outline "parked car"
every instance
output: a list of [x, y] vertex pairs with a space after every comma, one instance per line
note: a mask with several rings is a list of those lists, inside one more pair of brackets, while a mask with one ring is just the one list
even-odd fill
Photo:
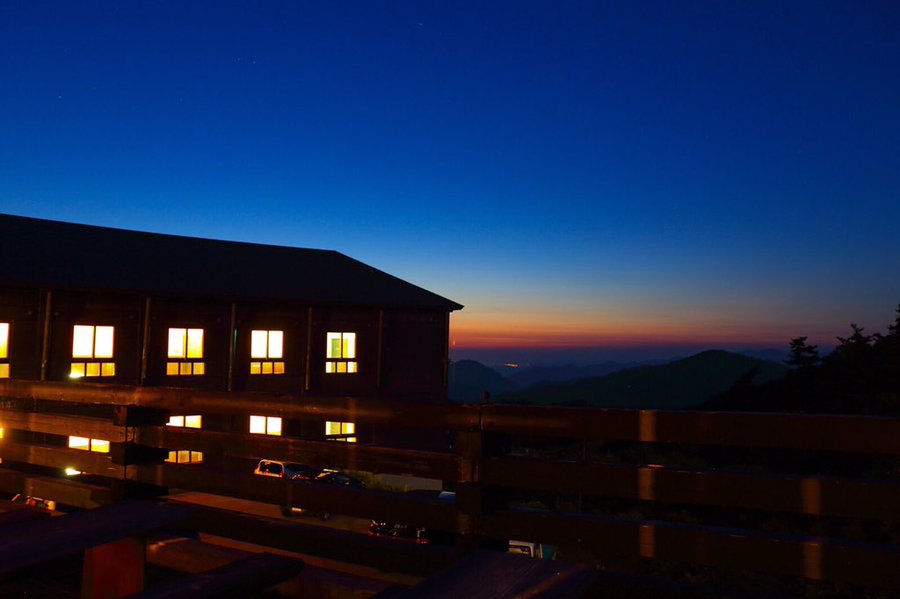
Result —
[[[458, 534], [405, 524], [371, 520], [369, 530], [369, 535], [402, 541], [454, 547], [457, 543]], [[407, 492], [408, 495], [426, 498], [433, 498], [443, 502], [455, 502], [456, 494], [452, 492], [432, 490], [415, 490]], [[484, 549], [507, 551], [509, 547], [509, 541], [498, 539], [485, 539], [481, 545]]]
[[554, 546], [550, 545], [525, 541], [511, 540], [510, 539], [508, 553], [518, 555], [540, 559], [556, 560], [556, 551]]
[[[338, 485], [361, 489], [366, 487], [363, 482], [337, 470], [317, 467], [297, 463], [275, 460], [261, 459], [254, 470], [254, 474], [258, 475], [325, 484]], [[289, 517], [295, 514], [305, 514], [309, 511], [297, 506], [282, 506], [281, 511], [284, 516]], [[314, 512], [316, 516], [323, 520], [329, 520], [333, 515], [329, 512]]]
[[323, 469], [316, 469], [310, 466], [292, 462], [263, 459], [258, 462], [253, 474], [264, 476], [283, 478], [308, 480], [320, 473]]

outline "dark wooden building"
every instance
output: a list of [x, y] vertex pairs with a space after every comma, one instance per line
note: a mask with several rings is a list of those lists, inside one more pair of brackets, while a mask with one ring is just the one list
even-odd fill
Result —
[[[334, 251], [304, 249], [174, 236], [0, 215], [0, 378], [171, 387], [226, 391], [265, 391], [295, 396], [333, 396], [424, 401], [446, 401], [449, 313], [463, 306]], [[354, 423], [324, 422], [286, 422], [262, 415], [243, 421], [233, 419], [205, 420], [201, 426], [263, 433], [358, 440], [374, 433], [357, 429]]]

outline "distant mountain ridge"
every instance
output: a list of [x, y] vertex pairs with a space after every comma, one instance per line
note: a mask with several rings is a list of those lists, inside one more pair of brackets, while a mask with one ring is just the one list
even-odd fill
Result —
[[475, 403], [481, 401], [484, 392], [486, 391], [494, 395], [508, 394], [520, 389], [519, 385], [490, 368], [474, 360], [460, 360], [451, 363], [449, 371], [449, 385], [448, 394], [450, 399], [464, 403]]
[[540, 383], [563, 382], [586, 378], [602, 376], [623, 370], [643, 366], [641, 362], [629, 362], [625, 363], [610, 361], [586, 366], [580, 366], [573, 364], [567, 364], [555, 366], [549, 365], [532, 366], [508, 372], [506, 377], [516, 383], [519, 387], [523, 388]]
[[686, 408], [698, 406], [711, 397], [728, 389], [739, 382], [761, 383], [783, 377], [789, 369], [784, 365], [722, 350], [708, 350], [680, 360], [657, 366], [643, 366], [617, 372], [603, 376], [587, 378], [565, 383], [538, 384], [521, 391], [509, 393], [498, 400], [504, 403], [525, 403], [551, 405], [562, 404], [602, 407], [665, 408]]

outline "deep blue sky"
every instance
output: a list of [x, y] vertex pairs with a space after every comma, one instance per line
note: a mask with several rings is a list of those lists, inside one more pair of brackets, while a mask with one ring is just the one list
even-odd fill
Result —
[[900, 4], [893, 2], [175, 2], [51, 2], [3, 0], [0, 11], [0, 212], [170, 233], [335, 249], [466, 304], [453, 318], [456, 346], [652, 346], [687, 342], [710, 346], [785, 345], [788, 337], [804, 334], [825, 345], [853, 321], [879, 331], [892, 319], [900, 294]]

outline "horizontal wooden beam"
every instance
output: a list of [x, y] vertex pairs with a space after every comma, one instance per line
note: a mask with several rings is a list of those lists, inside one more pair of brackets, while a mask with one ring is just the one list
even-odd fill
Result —
[[0, 428], [11, 430], [18, 430], [69, 436], [74, 436], [107, 440], [111, 442], [125, 442], [125, 428], [114, 425], [111, 419], [105, 419], [54, 413], [40, 412], [30, 412], [0, 408]]
[[484, 484], [510, 488], [605, 496], [639, 500], [726, 507], [805, 514], [815, 516], [833, 516], [900, 522], [900, 483], [889, 481], [871, 481], [825, 477], [786, 475], [775, 473], [752, 473], [674, 468], [657, 466], [546, 461], [529, 459], [491, 458], [481, 464], [481, 480]]
[[0, 576], [29, 566], [42, 563], [56, 558], [75, 554], [86, 549], [124, 538], [142, 534], [182, 520], [187, 511], [176, 506], [143, 501], [126, 501], [104, 507], [72, 513], [56, 518], [16, 524], [0, 528]]
[[900, 418], [863, 416], [643, 410], [480, 405], [482, 431], [515, 435], [695, 445], [712, 445], [855, 453], [900, 454]]
[[180, 413], [221, 414], [256, 414], [296, 419], [313, 419], [347, 421], [380, 424], [419, 429], [468, 429], [478, 426], [478, 413], [476, 409], [446, 401], [404, 401], [387, 398], [326, 397], [290, 395], [275, 393], [213, 391], [196, 389], [58, 382], [44, 382], [6, 379], [0, 381], [0, 397], [16, 398], [90, 404], [132, 406], [169, 410]]
[[142, 445], [164, 448], [189, 449], [219, 456], [248, 459], [273, 459], [297, 462], [316, 466], [359, 470], [435, 478], [443, 480], [455, 480], [459, 473], [458, 459], [454, 454], [403, 449], [396, 449], [358, 444], [327, 441], [311, 441], [285, 437], [266, 436], [247, 433], [225, 433], [186, 428], [164, 427], [146, 427], [136, 430], [136, 441]]
[[246, 472], [226, 471], [205, 467], [201, 464], [183, 465], [173, 464], [129, 466], [135, 480], [165, 487], [214, 494], [284, 506], [291, 505], [312, 511], [413, 524], [442, 530], [455, 531], [462, 525], [454, 504], [408, 494], [363, 490], [336, 485], [298, 481], [287, 481], [278, 478], [259, 476]]
[[297, 419], [326, 419], [434, 430], [473, 430], [516, 435], [663, 443], [773, 448], [839, 452], [887, 454], [900, 454], [900, 437], [894, 433], [900, 426], [900, 418], [860, 416], [570, 408], [552, 406], [463, 405], [446, 402], [397, 401], [386, 398], [368, 398], [293, 396], [270, 393], [234, 392], [77, 383], [4, 380], [0, 382], [0, 397], [20, 398], [107, 405], [132, 405], [189, 413], [212, 414], [258, 414]]
[[77, 476], [71, 479], [64, 479], [42, 476], [16, 471], [7, 467], [0, 469], [0, 489], [7, 493], [21, 493], [31, 496], [55, 501], [59, 504], [86, 509], [94, 508], [111, 503], [112, 495], [109, 488], [81, 482]]
[[[146, 551], [147, 563], [179, 572], [194, 574], [205, 572], [253, 555], [248, 551], [218, 544], [206, 534], [206, 541], [163, 534], [148, 537]], [[393, 583], [380, 579], [357, 575], [341, 571], [314, 566], [304, 557], [305, 565], [295, 582], [298, 587], [313, 596], [318, 596], [312, 589], [327, 589], [329, 596], [342, 597], [369, 597], [393, 587]]]
[[230, 563], [205, 572], [173, 580], [130, 596], [134, 599], [181, 599], [186, 596], [196, 599], [220, 597], [233, 597], [249, 595], [256, 591], [260, 591], [294, 577], [300, 573], [304, 565], [301, 560], [268, 553], [261, 553], [239, 559]]
[[519, 510], [507, 510], [483, 517], [481, 524], [483, 534], [497, 538], [514, 537], [559, 545], [582, 547], [600, 559], [652, 559], [675, 564], [696, 564], [742, 571], [748, 570], [795, 576], [809, 579], [900, 590], [900, 546], [832, 540], [815, 537], [792, 536], [744, 530], [650, 521], [630, 520], [608, 516], [593, 516]]
[[319, 526], [307, 525], [287, 520], [277, 520], [226, 510], [168, 500], [189, 510], [189, 514], [184, 523], [190, 530], [282, 550], [314, 555], [334, 560], [377, 568], [382, 571], [427, 576], [444, 568], [454, 561], [456, 551], [452, 548], [395, 541]]
[[0, 456], [6, 462], [16, 462], [41, 466], [63, 470], [67, 468], [72, 468], [85, 473], [93, 474], [115, 479], [126, 477], [126, 472], [123, 467], [114, 465], [108, 453], [99, 453], [65, 447], [36, 444], [29, 444], [14, 442], [8, 439], [3, 439], [0, 443]]

